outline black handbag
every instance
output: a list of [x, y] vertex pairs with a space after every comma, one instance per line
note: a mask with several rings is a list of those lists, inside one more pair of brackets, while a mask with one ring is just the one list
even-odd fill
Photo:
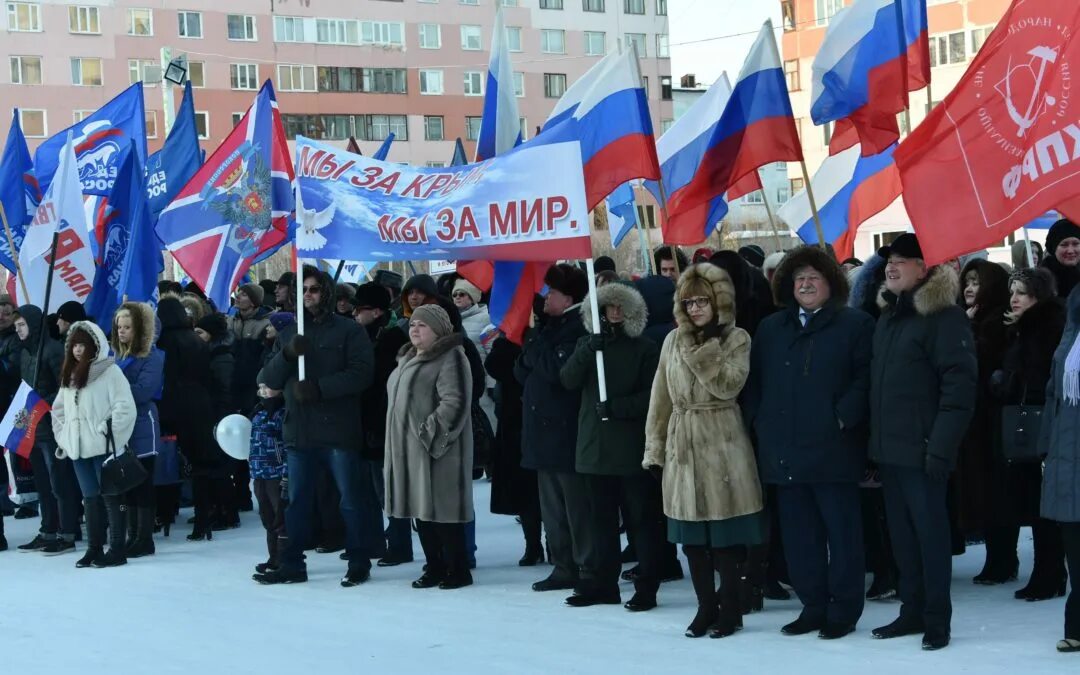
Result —
[[1041, 461], [1038, 444], [1042, 419], [1043, 406], [1029, 405], [1025, 404], [1027, 391], [1026, 386], [1020, 405], [1003, 405], [1001, 421], [1001, 451], [1006, 463], [1031, 463]]
[[117, 455], [115, 451], [115, 442], [110, 418], [107, 422], [106, 443], [106, 458], [101, 468], [100, 481], [100, 491], [103, 496], [119, 496], [128, 492], [142, 483], [148, 476], [147, 471], [129, 447], [122, 454]]

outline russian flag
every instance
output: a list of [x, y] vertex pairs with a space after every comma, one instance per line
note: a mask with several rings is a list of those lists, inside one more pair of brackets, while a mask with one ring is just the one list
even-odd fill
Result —
[[[803, 156], [771, 21], [766, 21], [748, 55], [735, 86], [720, 118], [695, 140], [695, 153], [701, 153], [700, 163], [693, 167], [689, 161], [681, 171], [686, 175], [675, 187], [669, 187], [668, 214], [702, 214], [715, 219], [718, 207], [714, 200], [726, 192], [733, 199], [761, 186], [755, 175], [758, 168], [773, 162], [801, 160]], [[664, 241], [668, 243], [693, 244], [703, 241], [707, 222], [684, 216], [682, 222], [664, 223]]]
[[[733, 93], [726, 71], [713, 84], [675, 123], [657, 142], [657, 152], [665, 188], [671, 193], [678, 192], [693, 182], [704, 157], [709, 149]], [[666, 221], [663, 225], [664, 242], [672, 244], [695, 244], [706, 240], [728, 211], [728, 201], [761, 188], [760, 179], [755, 171], [747, 175], [743, 185], [736, 186], [729, 191], [726, 184], [715, 185], [711, 199], [692, 208], [676, 210], [669, 204]], [[661, 201], [660, 185], [655, 181], [646, 181], [645, 185], [657, 200]]]
[[899, 130], [895, 116], [908, 107], [908, 92], [917, 90], [927, 85], [930, 76], [926, 9], [925, 0], [859, 0], [833, 17], [812, 67], [811, 118], [818, 125], [847, 118], [855, 134], [836, 134], [837, 141], [829, 145], [833, 154], [860, 141], [865, 155], [876, 155], [899, 139]]
[[636, 56], [633, 50], [618, 50], [609, 54], [566, 90], [533, 143], [546, 143], [576, 140], [580, 142], [588, 207], [592, 209], [617, 187], [635, 178], [659, 179], [660, 173], [651, 118]]
[[3, 447], [25, 458], [29, 457], [34, 444], [38, 424], [51, 409], [48, 403], [29, 386], [26, 382], [22, 382], [0, 424], [0, 437]]
[[496, 156], [517, 146], [522, 141], [517, 103], [513, 83], [513, 73], [505, 30], [501, 5], [497, 10], [488, 69], [482, 120], [477, 144], [475, 161], [479, 162]]
[[[833, 245], [838, 260], [853, 256], [854, 238], [860, 224], [886, 208], [900, 195], [902, 190], [898, 170], [893, 160], [894, 144], [881, 153], [867, 157], [862, 156], [859, 145], [827, 158], [811, 180], [811, 184], [817, 204], [823, 232], [828, 242]], [[778, 210], [778, 216], [806, 243], [819, 243], [806, 191], [802, 190], [794, 196]]]

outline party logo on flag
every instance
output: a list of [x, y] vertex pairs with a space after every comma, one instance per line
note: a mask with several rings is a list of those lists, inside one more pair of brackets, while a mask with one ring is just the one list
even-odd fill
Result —
[[35, 391], [26, 382], [22, 382], [0, 424], [0, 441], [4, 447], [23, 457], [29, 457], [34, 444], [37, 428], [42, 419], [50, 410], [48, 403]]

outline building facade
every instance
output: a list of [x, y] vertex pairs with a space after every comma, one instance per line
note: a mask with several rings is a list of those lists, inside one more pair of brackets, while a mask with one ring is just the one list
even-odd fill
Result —
[[[975, 56], [1010, 4], [1009, 0], [927, 0], [932, 74], [930, 87], [910, 95], [910, 127], [918, 126], [932, 107], [938, 103], [956, 86]], [[809, 170], [812, 175], [828, 155], [828, 144], [831, 138], [832, 125], [815, 126], [810, 118], [812, 62], [823, 40], [830, 18], [852, 0], [780, 0], [783, 19], [782, 56], [793, 108]], [[900, 199], [891, 206], [862, 225], [856, 238], [855, 251], [857, 256], [865, 257], [910, 228], [910, 222]], [[789, 168], [790, 193], [794, 194], [804, 186], [799, 165], [791, 164]], [[1012, 235], [1002, 246], [990, 252], [995, 260], [1008, 261], [1009, 257], [1005, 246], [1016, 240]], [[909, 127], [907, 116], [900, 114], [898, 120], [902, 136], [907, 134]]]
[[[0, 55], [10, 66], [0, 77], [0, 100], [19, 109], [32, 152], [39, 142], [76, 122], [160, 65], [162, 47], [188, 59], [200, 137], [207, 152], [219, 145], [251, 103], [263, 80], [273, 79], [288, 138], [301, 134], [343, 146], [354, 135], [365, 155], [374, 151], [391, 131], [396, 137], [389, 159], [416, 165], [441, 165], [450, 160], [455, 139], [461, 136], [471, 157], [479, 129], [496, 3], [503, 6], [523, 132], [531, 138], [567, 87], [618, 44], [636, 44], [656, 130], [665, 129], [673, 118], [666, 0], [231, 0], [219, 3], [206, 0], [82, 0], [74, 2], [5, 0], [0, 25]], [[165, 139], [163, 85], [144, 83], [149, 148], [155, 151]], [[9, 130], [6, 118], [0, 125], [0, 144]]]

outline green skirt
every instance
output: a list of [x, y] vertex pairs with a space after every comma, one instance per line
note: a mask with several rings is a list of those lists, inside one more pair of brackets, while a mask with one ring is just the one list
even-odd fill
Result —
[[766, 543], [769, 539], [769, 523], [764, 510], [756, 513], [739, 516], [723, 520], [699, 521], [684, 521], [671, 518], [667, 518], [667, 536], [669, 541], [676, 544], [704, 546], [712, 548], [720, 548], [739, 545], [751, 546]]

